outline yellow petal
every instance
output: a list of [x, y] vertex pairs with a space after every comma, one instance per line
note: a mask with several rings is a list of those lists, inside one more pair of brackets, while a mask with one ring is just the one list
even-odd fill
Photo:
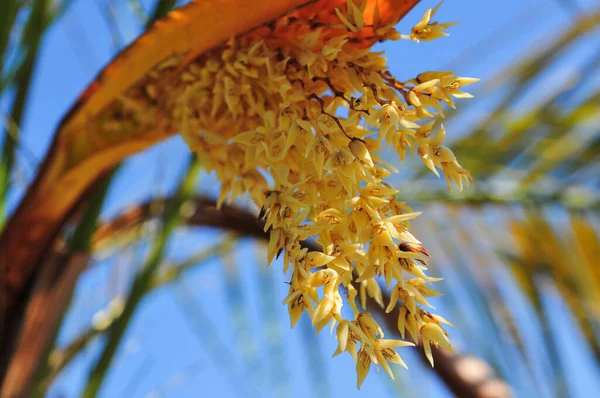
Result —
[[339, 348], [342, 352], [346, 350], [349, 334], [348, 322], [346, 321], [342, 321], [338, 326], [336, 331], [336, 335], [338, 342], [338, 346]]
[[369, 372], [371, 364], [371, 358], [369, 354], [362, 348], [358, 353], [356, 364], [357, 380], [357, 388], [360, 389], [360, 387], [364, 381]]
[[444, 330], [438, 325], [434, 323], [430, 322], [421, 327], [420, 334], [425, 338], [435, 342], [438, 345], [449, 350], [452, 350], [452, 347]]

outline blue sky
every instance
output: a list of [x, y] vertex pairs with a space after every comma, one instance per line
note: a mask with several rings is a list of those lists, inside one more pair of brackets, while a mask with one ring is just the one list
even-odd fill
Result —
[[[356, 390], [353, 364], [350, 356], [330, 357], [335, 349], [335, 339], [325, 331], [315, 339], [304, 317], [296, 329], [290, 330], [285, 307], [279, 304], [287, 293], [280, 263], [275, 263], [267, 271], [255, 245], [245, 241], [231, 260], [245, 281], [238, 285], [227, 273], [221, 261], [211, 261], [190, 273], [181, 284], [162, 288], [145, 300], [128, 331], [102, 392], [102, 397], [185, 397], [215, 394], [225, 397], [248, 396], [329, 396], [334, 397], [397, 396], [400, 390], [404, 396], [447, 396], [445, 388], [423, 368], [417, 357], [407, 348], [405, 357], [410, 370], [397, 369], [401, 383], [394, 386], [383, 372], [372, 371], [360, 392]], [[387, 54], [392, 72], [400, 78], [410, 78], [423, 71], [453, 68], [458, 75], [481, 77], [480, 91], [498, 71], [548, 39], [572, 18], [562, 1], [526, 0], [487, 1], [447, 0], [438, 13], [438, 21], [462, 21], [450, 30], [451, 36], [429, 43], [395, 42], [382, 45]], [[54, 128], [78, 95], [116, 52], [106, 22], [100, 13], [107, 1], [75, 0], [70, 10], [50, 31], [45, 40], [34, 79], [28, 110], [22, 129], [24, 144], [41, 160], [50, 142]], [[129, 160], [110, 193], [104, 216], [113, 215], [132, 203], [156, 194], [169, 192], [184, 166], [188, 150], [177, 136]], [[101, 260], [80, 279], [73, 305], [59, 338], [62, 344], [88, 327], [92, 318], [115, 294], [124, 292], [135, 259], [141, 255], [133, 251], [116, 259]], [[81, 389], [86, 373], [102, 345], [100, 339], [89, 347], [54, 384], [50, 396], [75, 397]], [[180, 259], [219, 237], [216, 231], [182, 232], [171, 241], [170, 252], [173, 259]], [[453, 332], [459, 347], [474, 353], [494, 352], [493, 342], [478, 338], [474, 319], [457, 321], [466, 327]], [[139, 33], [139, 25], [124, 1], [115, 1], [119, 32], [127, 43]], [[420, 19], [426, 8], [435, 6], [435, 1], [423, 0], [400, 24], [400, 31], [406, 32]], [[581, 371], [571, 376], [575, 397], [592, 386], [590, 378], [598, 374]], [[572, 352], [583, 349], [572, 341], [577, 335], [565, 335], [565, 369], [573, 369]], [[213, 178], [204, 175], [199, 183], [199, 190], [212, 192]], [[526, 392], [528, 380], [516, 374], [513, 381]], [[437, 300], [441, 314], [450, 318], [453, 311]], [[460, 298], [460, 276], [455, 276], [455, 295]], [[23, 173], [31, 177], [32, 170], [22, 158]], [[567, 313], [558, 310], [557, 322], [566, 322]], [[466, 115], [462, 123], [482, 116], [474, 112]], [[568, 65], [556, 70], [557, 76], [570, 73]], [[448, 135], [460, 135], [458, 122]], [[464, 298], [474, 306], [483, 298]], [[123, 267], [119, 277], [114, 276], [115, 267]], [[13, 204], [21, 194], [18, 190], [13, 193]], [[580, 1], [583, 6], [591, 5], [594, 1]], [[538, 325], [529, 325], [534, 335]], [[521, 309], [521, 316], [526, 319], [526, 309]], [[533, 355], [541, 350], [531, 347]], [[453, 275], [443, 275], [451, 282]], [[550, 295], [548, 305], [555, 305]], [[443, 258], [438, 266], [443, 271]]]

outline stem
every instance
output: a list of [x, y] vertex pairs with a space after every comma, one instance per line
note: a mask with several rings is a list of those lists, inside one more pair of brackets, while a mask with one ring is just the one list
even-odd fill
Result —
[[106, 345], [97, 363], [90, 374], [87, 385], [82, 395], [83, 398], [92, 398], [97, 396], [119, 346], [131, 320], [146, 291], [153, 281], [154, 275], [163, 259], [170, 236], [180, 221], [179, 211], [184, 202], [192, 195], [197, 177], [201, 168], [199, 162], [193, 159], [174, 199], [167, 207], [164, 214], [162, 228], [155, 240], [149, 259], [135, 278], [133, 283], [123, 312], [108, 333]]
[[[12, 131], [10, 125], [21, 127], [34, 71], [37, 61], [42, 38], [50, 22], [48, 19], [50, 0], [39, 0], [34, 3], [28, 20], [23, 33], [22, 40], [27, 48], [24, 60], [19, 65], [15, 83], [17, 90], [10, 114], [11, 123], [9, 123], [4, 133], [4, 138], [0, 160], [0, 231], [4, 223], [6, 207], [6, 196], [10, 187], [10, 176], [15, 164], [15, 153], [19, 137], [19, 128]], [[7, 16], [10, 22], [11, 16], [16, 18], [16, 14]], [[0, 64], [2, 68], [3, 59]]]

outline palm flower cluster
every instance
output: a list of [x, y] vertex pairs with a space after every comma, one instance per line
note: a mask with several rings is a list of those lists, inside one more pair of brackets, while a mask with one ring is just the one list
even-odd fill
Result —
[[[270, 231], [268, 262], [283, 254], [284, 272], [291, 270], [289, 294], [285, 299], [293, 326], [305, 311], [318, 331], [329, 325], [335, 332], [339, 345], [336, 354], [348, 351], [356, 363], [359, 387], [374, 362], [393, 377], [388, 362], [405, 365], [394, 348], [413, 344], [404, 341], [385, 339], [380, 325], [365, 309], [368, 297], [391, 312], [398, 306], [398, 329], [404, 339], [406, 330], [415, 342], [421, 341], [432, 365], [431, 345], [452, 349], [442, 324], [450, 322], [421, 308], [429, 306], [427, 298], [439, 295], [430, 285], [440, 280], [426, 275], [428, 252], [409, 231], [409, 221], [419, 215], [396, 198], [397, 191], [384, 181], [395, 169], [379, 156], [384, 145], [393, 148], [403, 161], [407, 152], [416, 153], [436, 175], [440, 169], [450, 185], [453, 181], [460, 189], [471, 181], [470, 174], [460, 166], [450, 149], [443, 145], [447, 134], [440, 125], [444, 104], [454, 107], [453, 98], [470, 97], [460, 88], [477, 80], [457, 77], [448, 72], [425, 72], [408, 81], [399, 81], [388, 71], [383, 53], [371, 50], [376, 41], [403, 39], [425, 41], [446, 35], [444, 29], [452, 25], [430, 21], [437, 9], [429, 10], [408, 35], [402, 35], [388, 22], [382, 20], [377, 6], [365, 19], [366, 0], [326, 1], [327, 5], [305, 7], [251, 32], [232, 39], [193, 62], [180, 75], [178, 99], [173, 111], [181, 132], [192, 150], [198, 152], [206, 169], [214, 172], [222, 183], [219, 202], [229, 201], [247, 193], [261, 210], [259, 217], [265, 219], [265, 231]], [[382, 303], [382, 291], [376, 278], [381, 276], [390, 292], [390, 303]], [[310, 252], [300, 244], [311, 238], [322, 247], [322, 252]], [[147, 85], [148, 96], [156, 89]], [[343, 312], [344, 302], [352, 309]], [[361, 310], [354, 301], [360, 298]]]

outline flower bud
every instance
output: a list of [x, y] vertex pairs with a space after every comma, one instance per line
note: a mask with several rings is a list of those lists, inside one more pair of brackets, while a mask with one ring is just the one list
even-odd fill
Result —
[[349, 146], [350, 150], [357, 158], [370, 167], [374, 167], [374, 163], [366, 146], [361, 140], [353, 139], [355, 140], [350, 141]]

